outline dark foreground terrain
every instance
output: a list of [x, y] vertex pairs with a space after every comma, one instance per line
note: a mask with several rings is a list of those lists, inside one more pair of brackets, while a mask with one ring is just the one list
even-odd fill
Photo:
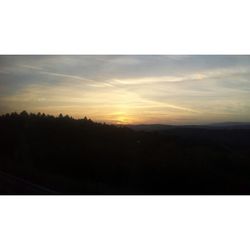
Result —
[[0, 117], [0, 194], [7, 194], [250, 194], [250, 130], [247, 126], [243, 128], [239, 127], [214, 128], [204, 127], [171, 127], [154, 131], [141, 131], [141, 130], [95, 123], [88, 119], [75, 120], [67, 116], [52, 117], [41, 114], [29, 114], [22, 112], [21, 114], [12, 113]]

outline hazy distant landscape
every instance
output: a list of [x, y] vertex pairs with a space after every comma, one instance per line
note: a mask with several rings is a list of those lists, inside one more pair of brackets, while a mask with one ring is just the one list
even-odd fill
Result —
[[172, 129], [179, 128], [194, 128], [213, 129], [250, 129], [250, 123], [246, 122], [228, 122], [224, 123], [220, 123], [201, 125], [174, 125], [154, 124], [147, 124], [133, 125], [129, 125], [125, 126], [135, 130], [142, 131], [156, 131]]

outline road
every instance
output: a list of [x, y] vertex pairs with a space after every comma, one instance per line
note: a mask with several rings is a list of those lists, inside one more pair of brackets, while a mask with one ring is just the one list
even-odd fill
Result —
[[23, 194], [24, 195], [39, 195], [43, 194], [45, 195], [54, 194], [58, 194], [58, 193], [54, 191], [36, 184], [30, 182], [19, 177], [13, 176], [7, 173], [0, 171], [0, 194], [19, 195]]

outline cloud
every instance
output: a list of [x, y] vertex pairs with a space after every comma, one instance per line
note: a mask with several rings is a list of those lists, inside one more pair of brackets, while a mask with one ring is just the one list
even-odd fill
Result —
[[62, 112], [77, 116], [84, 114], [103, 121], [116, 121], [120, 120], [138, 122], [160, 122], [164, 123], [179, 122], [204, 122], [208, 120], [216, 121], [221, 119], [240, 120], [250, 120], [249, 114], [250, 102], [249, 98], [250, 90], [250, 56], [180, 56], [176, 55], [164, 56], [117, 56], [103, 56], [0, 56], [0, 113], [23, 109], [53, 113]]

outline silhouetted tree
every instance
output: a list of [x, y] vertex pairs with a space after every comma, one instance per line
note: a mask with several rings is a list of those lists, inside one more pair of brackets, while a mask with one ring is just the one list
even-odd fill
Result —
[[28, 117], [28, 113], [26, 111], [22, 111], [20, 114], [20, 116], [24, 117]]

